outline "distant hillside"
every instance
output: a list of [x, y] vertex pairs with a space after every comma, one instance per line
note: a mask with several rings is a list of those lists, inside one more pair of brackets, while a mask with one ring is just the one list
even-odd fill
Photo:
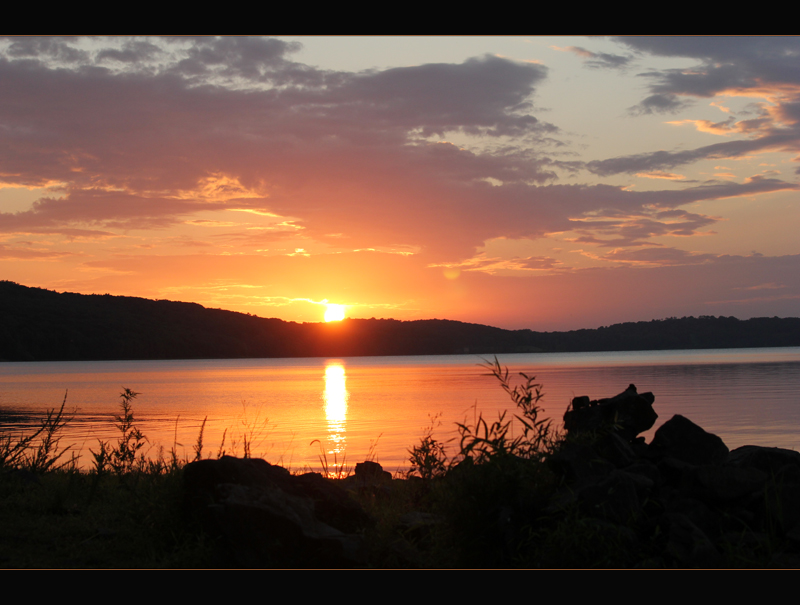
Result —
[[283, 357], [443, 354], [471, 353], [485, 355], [521, 352], [565, 352], [782, 346], [800, 346], [800, 318], [759, 318], [742, 321], [732, 317], [688, 317], [618, 324], [607, 327], [563, 332], [536, 332], [529, 330], [509, 330], [448, 320], [401, 321], [390, 319], [347, 319], [341, 322], [300, 324], [216, 309], [207, 309], [197, 304], [117, 296], [62, 293], [0, 281], [0, 360], [11, 361]]

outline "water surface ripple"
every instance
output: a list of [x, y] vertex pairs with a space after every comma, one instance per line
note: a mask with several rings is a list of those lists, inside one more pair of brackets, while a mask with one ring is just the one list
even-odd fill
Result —
[[[113, 440], [117, 436], [112, 422], [123, 386], [140, 393], [133, 406], [141, 430], [148, 436], [150, 455], [175, 447], [182, 454], [190, 457], [202, 420], [208, 416], [204, 438], [206, 456], [221, 451], [242, 455], [245, 437], [251, 442], [252, 453], [296, 469], [320, 467], [319, 454], [350, 466], [372, 454], [389, 470], [407, 467], [407, 451], [435, 417], [437, 435], [444, 440], [455, 436], [454, 423], [474, 419], [479, 412], [491, 420], [511, 403], [494, 378], [486, 374], [477, 355], [392, 357], [142, 361], [0, 363], [0, 429], [5, 435], [36, 424], [38, 415], [60, 403], [68, 389], [67, 407], [78, 411], [63, 440], [81, 453], [84, 467], [89, 465], [89, 448], [96, 448], [97, 439]], [[748, 443], [796, 449], [800, 446], [800, 347], [782, 348], [501, 355], [498, 360], [512, 371], [532, 374], [543, 384], [545, 413], [559, 423], [572, 396], [610, 397], [634, 383], [640, 392], [653, 391], [659, 417], [655, 429], [675, 414], [687, 416], [702, 427], [719, 435], [731, 449]]]

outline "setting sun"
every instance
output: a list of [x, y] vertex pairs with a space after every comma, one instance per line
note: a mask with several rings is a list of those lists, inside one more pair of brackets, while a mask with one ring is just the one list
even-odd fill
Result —
[[327, 304], [325, 313], [324, 318], [326, 322], [339, 321], [343, 320], [345, 316], [345, 306], [337, 304]]

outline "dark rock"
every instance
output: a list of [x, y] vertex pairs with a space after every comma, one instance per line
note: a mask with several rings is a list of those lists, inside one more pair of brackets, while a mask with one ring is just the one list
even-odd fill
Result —
[[652, 487], [652, 483], [644, 477], [616, 470], [608, 475], [594, 482], [574, 487], [578, 499], [587, 513], [593, 516], [619, 523], [627, 522], [637, 515], [641, 507], [638, 492]]
[[295, 477], [285, 469], [258, 459], [238, 459], [226, 456], [218, 460], [204, 460], [188, 464], [184, 470], [186, 509], [194, 515], [222, 549], [222, 558], [231, 565], [246, 567], [352, 567], [362, 564], [364, 559], [361, 536], [355, 533], [369, 522], [369, 515], [340, 487], [315, 472]]
[[657, 464], [657, 468], [665, 484], [674, 487], [678, 487], [682, 488], [685, 484], [685, 477], [697, 466], [679, 459], [670, 457], [663, 458], [654, 458]]
[[614, 397], [587, 402], [588, 397], [577, 397], [573, 399], [572, 406], [564, 415], [564, 427], [567, 432], [573, 434], [590, 431], [613, 430], [626, 440], [631, 441], [640, 433], [650, 429], [654, 424], [658, 416], [652, 406], [655, 398], [652, 393], [638, 394], [635, 386], [631, 384], [626, 391]]
[[723, 561], [721, 554], [710, 538], [685, 515], [680, 513], [669, 513], [664, 515], [667, 526], [667, 541], [665, 553], [675, 559], [679, 565], [687, 567], [719, 567]]
[[763, 502], [765, 518], [764, 523], [766, 527], [776, 526], [786, 533], [800, 527], [800, 468], [793, 465], [786, 465], [769, 480], [764, 491], [765, 495]]
[[308, 473], [298, 476], [288, 485], [282, 487], [286, 492], [310, 498], [315, 502], [315, 513], [318, 519], [342, 531], [349, 533], [355, 532], [371, 524], [371, 519], [359, 504], [352, 499], [344, 489], [332, 481], [323, 477], [320, 473]]
[[383, 469], [380, 464], [372, 461], [365, 462], [356, 464], [355, 472], [347, 477], [340, 481], [341, 485], [358, 496], [362, 503], [366, 497], [375, 500], [382, 500], [391, 499], [396, 492], [396, 486], [391, 474]]
[[212, 492], [217, 485], [227, 483], [242, 485], [286, 485], [291, 479], [291, 474], [283, 467], [272, 465], [264, 460], [251, 458], [240, 459], [229, 456], [224, 456], [217, 460], [202, 460], [191, 463], [184, 468], [184, 480], [188, 490], [197, 495], [207, 495]]
[[591, 402], [589, 396], [582, 396], [573, 398], [572, 403], [572, 410], [579, 410], [590, 407]]
[[618, 468], [627, 467], [635, 461], [636, 456], [629, 443], [616, 432], [613, 432], [602, 436], [598, 439], [594, 447], [595, 451], [603, 458], [613, 464]]
[[706, 464], [721, 464], [727, 459], [728, 449], [721, 438], [704, 430], [700, 427], [681, 415], [676, 415], [657, 430], [649, 447], [649, 453], [659, 457], [671, 457], [684, 462], [697, 465]]
[[[654, 397], [650, 393], [639, 395], [633, 385], [614, 398], [590, 401], [585, 397], [575, 398], [564, 417], [567, 439], [548, 459], [550, 467], [562, 481], [542, 510], [553, 519], [580, 510], [583, 516], [635, 531], [637, 543], [651, 549], [652, 561], [670, 566], [717, 567], [733, 560], [757, 560], [770, 555], [782, 564], [800, 554], [800, 452], [749, 445], [730, 452], [722, 440], [678, 414], [658, 429], [649, 445], [636, 433], [649, 427]], [[782, 543], [782, 552], [768, 553], [769, 546]]]
[[320, 521], [315, 515], [314, 502], [310, 499], [291, 495], [271, 486], [248, 486], [232, 484], [220, 484], [216, 491], [217, 501], [213, 507], [214, 523], [207, 527], [219, 536], [235, 565], [248, 568], [261, 567], [354, 567], [362, 560], [362, 545], [360, 536], [346, 534]]
[[638, 460], [624, 469], [625, 471], [632, 474], [640, 475], [647, 478], [652, 482], [654, 486], [659, 486], [662, 482], [661, 474], [657, 466], [649, 460]]
[[687, 475], [687, 492], [704, 501], [715, 503], [726, 503], [743, 498], [764, 488], [768, 475], [756, 469], [738, 467], [726, 465], [701, 465]]
[[662, 501], [664, 508], [664, 512], [668, 514], [677, 513], [686, 517], [707, 536], [714, 536], [721, 533], [721, 526], [718, 514], [702, 501], [688, 496], [684, 492], [674, 491], [665, 496]]
[[589, 478], [595, 478], [609, 473], [614, 469], [614, 465], [608, 461], [600, 457], [590, 445], [573, 442], [567, 442], [556, 452], [548, 458], [548, 463], [551, 469], [558, 475], [565, 478], [569, 483]]
[[800, 468], [800, 452], [780, 448], [745, 445], [730, 452], [727, 459], [728, 464], [740, 467], [751, 467], [757, 469], [770, 476], [774, 476], [779, 470], [788, 465], [793, 465]]
[[390, 472], [384, 471], [382, 467], [379, 463], [372, 461], [366, 461], [361, 463], [357, 463], [355, 469], [355, 477], [365, 482], [370, 482], [391, 481], [392, 477]]

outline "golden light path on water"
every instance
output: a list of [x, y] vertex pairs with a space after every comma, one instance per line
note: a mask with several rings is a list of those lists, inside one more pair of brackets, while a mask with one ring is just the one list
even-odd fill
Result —
[[333, 360], [326, 365], [324, 378], [325, 384], [323, 395], [325, 414], [328, 427], [329, 455], [335, 455], [339, 460], [344, 456], [346, 449], [346, 427], [348, 400], [349, 396], [346, 386], [346, 379], [345, 368], [342, 362]]

